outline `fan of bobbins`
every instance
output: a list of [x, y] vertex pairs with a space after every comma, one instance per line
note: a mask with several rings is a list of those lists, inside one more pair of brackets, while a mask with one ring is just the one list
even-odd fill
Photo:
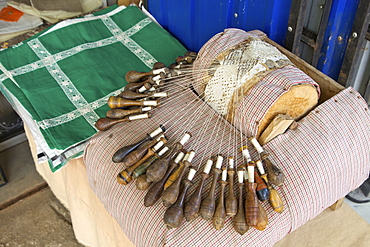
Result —
[[[166, 135], [166, 123], [151, 131], [139, 142], [123, 147], [116, 151], [112, 158], [114, 163], [122, 163], [125, 169], [117, 175], [117, 181], [125, 186], [136, 179], [135, 184], [138, 190], [147, 190], [144, 200], [145, 207], [153, 206], [160, 200], [167, 209], [164, 214], [164, 223], [170, 228], [177, 228], [185, 221], [191, 221], [199, 215], [205, 220], [211, 221], [215, 229], [219, 230], [223, 228], [226, 218], [231, 216], [235, 231], [242, 235], [251, 227], [261, 230], [267, 228], [268, 220], [266, 211], [262, 206], [262, 202], [268, 201], [273, 210], [280, 213], [285, 209], [280, 196], [274, 186], [282, 186], [284, 179], [284, 173], [269, 160], [269, 155], [262, 145], [284, 131], [297, 117], [292, 118], [283, 111], [278, 112], [276, 104], [267, 109], [270, 124], [264, 123], [265, 127], [256, 129], [255, 135], [248, 135], [241, 130], [240, 135], [241, 145], [232, 144], [231, 152], [226, 154], [212, 153], [196, 153], [198, 142], [192, 139], [191, 128], [203, 109], [199, 109], [190, 118], [181, 120], [188, 129], [176, 130], [177, 135], [171, 136], [173, 140]], [[183, 88], [191, 88], [208, 107], [212, 107], [217, 113], [232, 123], [233, 128], [240, 130], [250, 123], [233, 113], [246, 93], [240, 90], [246, 77], [242, 75], [233, 80], [242, 81], [240, 86], [231, 81], [229, 86], [235, 88], [222, 91], [225, 95], [217, 95], [217, 84], [213, 79], [226, 76], [230, 72], [239, 71], [235, 66], [229, 69], [233, 59], [240, 60], [247, 54], [255, 38], [230, 48], [221, 56], [208, 58], [206, 67], [195, 67], [199, 54], [189, 52], [177, 58], [175, 63], [167, 67], [163, 64], [157, 62], [150, 72], [129, 71], [126, 75], [127, 85], [121, 94], [109, 98], [108, 104], [111, 109], [107, 113], [106, 117], [98, 120], [95, 126], [102, 131], [107, 130], [115, 124], [148, 118], [155, 107], [171, 103], [171, 95], [176, 93], [178, 98]], [[267, 70], [262, 71], [263, 75], [290, 64], [283, 55], [277, 57], [274, 49], [271, 56], [275, 58], [274, 65], [266, 66]], [[200, 176], [199, 182], [192, 194], [188, 195], [195, 176]], [[197, 154], [202, 156], [201, 164], [196, 165], [191, 162]], [[304, 110], [298, 108], [300, 117], [312, 107], [311, 101]], [[204, 185], [211, 175], [212, 177], [210, 188], [206, 193]], [[253, 161], [250, 154], [251, 145], [259, 158]], [[175, 86], [167, 87], [174, 80], [181, 80], [181, 84]], [[219, 197], [216, 202], [216, 188], [219, 184], [220, 191]], [[247, 83], [258, 83], [257, 79], [249, 78]], [[299, 94], [293, 86], [292, 97]], [[216, 125], [214, 132], [220, 131], [221, 125]], [[230, 145], [230, 143], [215, 143], [214, 145]], [[286, 106], [285, 100], [276, 103]], [[263, 59], [260, 64], [271, 63]], [[261, 73], [256, 73], [257, 78], [262, 78]], [[223, 61], [220, 57], [227, 57], [228, 61]], [[262, 138], [264, 130], [268, 138]], [[202, 128], [207, 129], [206, 123]], [[226, 86], [222, 81], [221, 86]], [[254, 87], [248, 84], [248, 88]], [[176, 128], [172, 125], [168, 128]], [[228, 185], [228, 193], [225, 192]], [[318, 100], [314, 97], [313, 102]]]

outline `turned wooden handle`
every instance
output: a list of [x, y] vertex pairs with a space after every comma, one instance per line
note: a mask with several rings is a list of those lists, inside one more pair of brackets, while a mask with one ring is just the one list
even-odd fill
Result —
[[164, 222], [167, 226], [169, 229], [174, 228], [176, 228], [180, 226], [184, 219], [184, 213], [183, 206], [186, 193], [188, 189], [192, 182], [186, 179], [185, 178], [183, 189], [175, 204], [171, 205], [166, 211], [164, 215]]
[[241, 235], [245, 234], [248, 231], [249, 227], [247, 224], [246, 220], [244, 207], [243, 192], [243, 183], [238, 183], [239, 191], [239, 196], [238, 209], [237, 213], [234, 217], [233, 220], [233, 226], [236, 231]]
[[132, 70], [130, 71], [128, 71], [125, 76], [125, 80], [129, 83], [132, 83], [137, 82], [143, 78], [143, 77], [153, 75], [153, 73], [152, 71], [146, 72], [140, 72]]
[[136, 180], [135, 184], [137, 189], [142, 190], [146, 190], [151, 184], [151, 182], [147, 182], [146, 179], [146, 174], [143, 174], [139, 176]]
[[267, 175], [268, 174], [264, 174], [260, 176], [263, 178], [267, 185], [269, 190], [269, 200], [271, 205], [276, 212], [280, 213], [284, 210], [284, 206], [281, 198], [279, 194], [271, 185], [268, 180]]
[[131, 100], [135, 100], [145, 98], [150, 96], [152, 94], [136, 93], [138, 92], [128, 91], [123, 91], [117, 96], [122, 98], [124, 99]]
[[284, 181], [284, 175], [279, 168], [278, 168], [269, 160], [268, 155], [269, 154], [263, 154], [261, 158], [265, 163], [267, 170], [268, 176], [270, 183], [279, 187], [283, 185]]
[[126, 118], [117, 119], [107, 118], [101, 118], [96, 121], [95, 126], [98, 130], [103, 131], [105, 131], [117, 124], [120, 123], [124, 122], [128, 122], [130, 121], [128, 117], [124, 117]]
[[232, 217], [237, 214], [238, 203], [236, 197], [234, 193], [234, 176], [235, 172], [233, 169], [229, 169], [227, 173], [228, 173], [229, 180], [229, 190], [228, 195], [225, 200], [225, 204], [226, 214], [227, 216]]
[[178, 165], [174, 162], [172, 162], [165, 175], [161, 180], [156, 183], [154, 183], [152, 187], [151, 186], [149, 190], [147, 193], [144, 198], [144, 206], [148, 207], [153, 205], [158, 201], [162, 194], [164, 189], [164, 184], [171, 173], [175, 168]]
[[255, 183], [249, 183], [249, 181], [246, 185], [247, 190], [247, 194], [245, 203], [245, 207], [246, 221], [249, 226], [256, 226], [258, 223], [258, 219], [259, 205], [258, 207], [259, 202], [256, 194], [256, 190], [257, 184]]
[[187, 202], [185, 202], [184, 213], [184, 214], [186, 221], [190, 221], [196, 218], [199, 212], [201, 201], [202, 192], [205, 181], [209, 176], [208, 174], [203, 172], [202, 174], [201, 172], [201, 179], [199, 184], [197, 188], [191, 196]]
[[106, 116], [107, 118], [116, 119], [124, 118], [125, 117], [134, 114], [143, 113], [142, 108], [139, 108], [131, 110], [117, 109], [113, 109], [109, 110], [106, 112]]
[[[129, 83], [124, 87], [124, 91], [135, 91], [144, 86], [144, 87], [148, 89], [152, 86], [151, 85], [148, 81], [149, 79], [146, 81], [134, 83]], [[119, 95], [118, 95], [119, 97], [121, 96]]]
[[146, 100], [139, 101], [141, 100], [130, 100], [119, 97], [111, 96], [108, 99], [107, 103], [110, 108], [112, 109], [125, 107], [132, 106], [157, 106], [159, 102], [155, 100], [145, 101]]
[[176, 202], [177, 199], [179, 195], [181, 181], [184, 175], [187, 170], [191, 165], [191, 163], [187, 161], [184, 161], [184, 167], [175, 182], [173, 183], [163, 192], [162, 197], [161, 196], [164, 206], [168, 207]]
[[215, 212], [212, 219], [213, 226], [214, 226], [216, 230], [219, 230], [223, 228], [225, 221], [226, 217], [226, 213], [224, 201], [224, 195], [225, 187], [227, 184], [228, 183], [224, 181], [220, 181], [221, 188], [219, 200], [218, 200]]
[[[154, 139], [150, 141], [139, 147], [135, 150], [128, 154], [122, 161], [126, 166], [127, 167], [129, 167], [135, 164], [141, 160], [144, 156], [146, 154], [148, 154], [148, 149], [155, 145], [157, 142], [158, 141]], [[150, 153], [152, 157], [154, 154], [152, 155], [153, 150], [152, 149]]]
[[146, 138], [145, 138], [140, 141], [136, 143], [131, 145], [125, 146], [116, 151], [112, 158], [112, 161], [116, 163], [121, 162], [126, 156], [127, 155], [131, 152], [137, 148], [145, 142], [153, 138], [149, 135], [147, 135]]
[[255, 176], [255, 180], [257, 184], [256, 192], [257, 196], [260, 201], [264, 201], [268, 199], [269, 199], [269, 191], [266, 184], [265, 183], [262, 179], [258, 174], [257, 171], [254, 172]]
[[133, 178], [137, 178], [142, 175], [146, 173], [147, 168], [156, 160], [159, 158], [158, 155], [154, 155], [156, 156], [153, 156], [139, 166], [133, 171], [132, 176]]
[[254, 227], [258, 230], [262, 231], [267, 227], [268, 223], [268, 219], [267, 214], [265, 210], [262, 206], [261, 203], [258, 203], [258, 207], [259, 209], [257, 225]]
[[214, 214], [215, 208], [215, 192], [216, 184], [220, 175], [222, 171], [220, 169], [214, 168], [213, 169], [213, 178], [210, 190], [208, 194], [204, 200], [202, 201], [201, 206], [199, 212], [203, 219], [207, 220], [211, 220]]

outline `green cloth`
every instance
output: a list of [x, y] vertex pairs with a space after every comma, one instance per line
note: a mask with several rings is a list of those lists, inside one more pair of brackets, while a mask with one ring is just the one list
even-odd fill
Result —
[[[160, 61], [168, 65], [174, 62], [177, 56], [183, 55], [186, 50], [179, 42], [166, 31], [150, 19], [135, 6], [125, 7], [112, 6], [92, 15], [61, 22], [25, 41], [15, 46], [0, 52], [0, 79], [2, 91], [7, 98], [12, 102], [10, 95], [15, 97], [31, 116], [40, 130], [44, 139], [51, 150], [57, 150], [57, 154], [63, 154], [69, 149], [89, 139], [97, 131], [94, 125], [97, 119], [104, 116], [109, 107], [105, 104], [109, 96], [116, 95], [121, 92], [127, 83], [124, 78], [125, 74], [130, 70], [143, 71], [149, 71], [155, 62]], [[62, 159], [60, 164], [50, 163], [53, 171], [61, 167], [67, 158], [76, 156], [80, 151], [70, 153]]]

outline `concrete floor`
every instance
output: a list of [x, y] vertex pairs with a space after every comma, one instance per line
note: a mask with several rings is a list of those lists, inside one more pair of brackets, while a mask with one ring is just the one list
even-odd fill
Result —
[[27, 142], [23, 142], [15, 146], [0, 152], [0, 164], [8, 181], [9, 182], [0, 188], [0, 247], [25, 246], [47, 246], [51, 247], [58, 246], [64, 246], [69, 247], [82, 246], [75, 238], [68, 210], [63, 207], [55, 197], [46, 183], [36, 171]]

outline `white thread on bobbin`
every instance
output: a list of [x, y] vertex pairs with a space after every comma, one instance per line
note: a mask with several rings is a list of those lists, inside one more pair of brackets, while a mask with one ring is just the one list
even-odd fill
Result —
[[193, 159], [195, 155], [195, 151], [193, 150], [189, 152], [189, 155], [187, 159], [188, 162], [192, 162]]
[[196, 170], [194, 168], [190, 168], [187, 179], [190, 181], [192, 181], [192, 180], [194, 177], [196, 173]]
[[255, 162], [259, 171], [261, 175], [265, 174], [265, 171], [261, 160], [258, 160]]
[[169, 149], [166, 145], [164, 148], [163, 146], [163, 150], [162, 148], [158, 153], [159, 156], [161, 156], [166, 153]]
[[148, 113], [144, 113], [146, 114], [142, 114], [130, 116], [128, 118], [130, 121], [135, 120], [143, 119], [148, 118], [150, 117]]
[[179, 152], [181, 153], [178, 153], [174, 161], [177, 165], [182, 159], [183, 159], [185, 155], [184, 152]]
[[249, 166], [247, 167], [248, 171], [248, 182], [250, 183], [254, 183], [254, 166]]
[[241, 147], [241, 148], [243, 156], [247, 161], [247, 162], [251, 162], [252, 160], [250, 154], [248, 150], [248, 146], [245, 146]]
[[142, 101], [144, 106], [157, 106], [158, 105], [158, 101], [154, 100], [150, 100], [148, 101]]
[[169, 68], [165, 67], [163, 68], [161, 68], [153, 70], [152, 69], [152, 73], [155, 75], [162, 73], [160, 72], [167, 73], [169, 72]]
[[168, 97], [168, 93], [166, 92], [157, 92], [159, 93], [155, 93], [150, 96], [155, 97], [159, 97], [157, 98], [164, 97]]
[[146, 91], [147, 90], [149, 89], [145, 86], [143, 86], [139, 88], [138, 91], [140, 93], [142, 93]]
[[233, 157], [229, 157], [228, 160], [229, 168], [232, 169], [234, 168], [234, 158]]
[[222, 164], [223, 160], [223, 158], [220, 154], [219, 156], [218, 154], [215, 167], [219, 169], [221, 169]]
[[249, 139], [253, 145], [256, 149], [259, 154], [263, 152], [264, 152], [264, 150], [260, 144], [255, 137], [252, 137]]
[[211, 169], [213, 164], [213, 160], [210, 159], [208, 160], [207, 161], [203, 171], [204, 173], [209, 174], [209, 173]]
[[226, 181], [227, 179], [227, 170], [228, 169], [224, 168], [222, 170], [222, 175], [221, 179], [222, 181]]
[[152, 107], [148, 106], [149, 107], [143, 107], [141, 110], [144, 112], [152, 110]]
[[154, 151], [156, 151], [160, 149], [164, 144], [164, 143], [162, 140], [158, 142], [153, 148]]
[[187, 132], [185, 134], [180, 141], [180, 144], [183, 145], [187, 142], [188, 142], [189, 138], [190, 140], [191, 134]]
[[160, 127], [158, 128], [151, 133], [149, 135], [153, 138], [158, 135], [164, 132], [162, 127]]
[[238, 177], [238, 181], [239, 183], [243, 183], [244, 181], [244, 170], [243, 169], [239, 169], [237, 172]]

